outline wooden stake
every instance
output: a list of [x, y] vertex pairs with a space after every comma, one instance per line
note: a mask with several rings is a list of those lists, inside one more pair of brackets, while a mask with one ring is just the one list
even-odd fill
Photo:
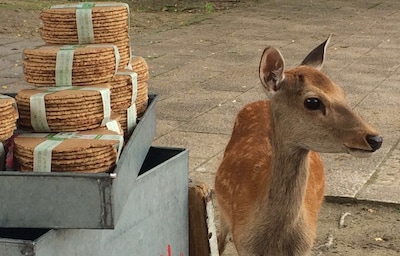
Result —
[[214, 208], [212, 202], [212, 191], [206, 184], [193, 181], [189, 181], [189, 256], [219, 256], [218, 252], [216, 226], [215, 228], [214, 215]]

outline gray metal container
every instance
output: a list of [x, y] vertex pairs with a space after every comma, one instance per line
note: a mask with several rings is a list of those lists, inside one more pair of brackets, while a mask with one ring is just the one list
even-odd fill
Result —
[[79, 228], [108, 229], [114, 227], [133, 188], [133, 182], [136, 178], [155, 135], [156, 112], [155, 105], [158, 97], [150, 94], [148, 107], [125, 146], [113, 174], [106, 173], [92, 174], [68, 173], [27, 173], [12, 171], [0, 171], [0, 227], [39, 228]]
[[163, 255], [167, 256], [170, 248], [173, 256], [188, 256], [188, 151], [181, 149], [155, 148], [151, 147], [139, 175], [135, 181], [131, 181], [134, 185], [118, 222], [114, 230], [63, 229], [57, 230], [0, 228], [0, 255], [15, 256], [44, 256], [67, 255], [104, 256], [156, 256]]

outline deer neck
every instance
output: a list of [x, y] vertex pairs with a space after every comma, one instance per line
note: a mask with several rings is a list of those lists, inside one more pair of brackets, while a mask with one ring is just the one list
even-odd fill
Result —
[[294, 226], [303, 216], [304, 211], [303, 206], [307, 184], [309, 169], [309, 150], [295, 146], [291, 143], [287, 143], [284, 139], [291, 136], [277, 131], [282, 131], [281, 127], [277, 128], [276, 126], [273, 126], [272, 147], [272, 157], [271, 162], [272, 166], [267, 200], [268, 208], [273, 210], [273, 217], [275, 222], [283, 225]]

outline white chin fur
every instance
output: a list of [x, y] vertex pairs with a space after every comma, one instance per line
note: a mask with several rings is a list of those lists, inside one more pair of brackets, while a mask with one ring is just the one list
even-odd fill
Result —
[[371, 151], [357, 149], [354, 149], [348, 148], [348, 153], [352, 155], [353, 156], [360, 158], [364, 158], [369, 157], [374, 153]]

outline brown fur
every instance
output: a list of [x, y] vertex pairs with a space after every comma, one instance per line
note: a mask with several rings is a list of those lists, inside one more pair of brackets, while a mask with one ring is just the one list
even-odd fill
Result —
[[[326, 76], [316, 69], [304, 66], [300, 66], [284, 73], [284, 79], [275, 87], [280, 90], [268, 101], [259, 101], [247, 105], [239, 112], [235, 122], [231, 138], [226, 148], [223, 159], [216, 174], [215, 189], [221, 216], [221, 225], [219, 239], [220, 252], [224, 251], [226, 235], [230, 231], [239, 256], [303, 256], [309, 254], [315, 237], [318, 212], [323, 201], [325, 180], [323, 167], [319, 154], [313, 151], [345, 153], [351, 153], [348, 148], [352, 148], [369, 155], [372, 149], [364, 137], [368, 135], [377, 135], [376, 131], [363, 121], [346, 103], [342, 89], [329, 80]], [[304, 100], [308, 97], [317, 97], [324, 102], [324, 111], [305, 109]]]

